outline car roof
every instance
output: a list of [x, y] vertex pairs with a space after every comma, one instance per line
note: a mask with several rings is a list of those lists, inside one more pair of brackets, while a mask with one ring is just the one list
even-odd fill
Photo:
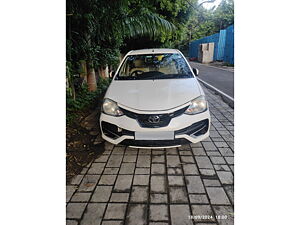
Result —
[[147, 54], [153, 54], [170, 53], [180, 53], [180, 51], [176, 49], [159, 48], [154, 48], [150, 49], [147, 49], [133, 50], [129, 52], [128, 51], [128, 55], [132, 55]]

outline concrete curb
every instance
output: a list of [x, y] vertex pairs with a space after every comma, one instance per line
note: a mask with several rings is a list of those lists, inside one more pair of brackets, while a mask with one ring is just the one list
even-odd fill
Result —
[[231, 97], [218, 89], [213, 86], [202, 80], [198, 77], [197, 76], [198, 81], [199, 81], [206, 87], [212, 90], [216, 93], [221, 96], [222, 100], [228, 104], [231, 108], [234, 108], [234, 98]]
[[190, 62], [194, 63], [198, 63], [204, 66], [213, 68], [218, 69], [225, 71], [234, 73], [234, 67], [233, 69], [229, 68], [228, 69], [226, 68], [222, 68], [220, 67], [207, 64], [198, 62], [199, 61], [189, 61], [191, 60], [187, 61], [190, 63]]

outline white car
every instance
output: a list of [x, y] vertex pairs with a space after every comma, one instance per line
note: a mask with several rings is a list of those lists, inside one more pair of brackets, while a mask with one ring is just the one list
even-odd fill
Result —
[[103, 138], [113, 144], [117, 144], [141, 148], [163, 148], [179, 146], [184, 144], [200, 142], [209, 136], [210, 120], [210, 114], [205, 95], [196, 77], [199, 70], [191, 68], [183, 55], [179, 50], [171, 49], [145, 49], [139, 50], [131, 51], [125, 56], [116, 72], [110, 85], [106, 93], [102, 107], [102, 112], [100, 118], [100, 126]]

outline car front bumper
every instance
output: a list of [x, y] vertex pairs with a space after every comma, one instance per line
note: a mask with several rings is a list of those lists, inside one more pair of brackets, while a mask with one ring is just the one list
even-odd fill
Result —
[[[185, 144], [192, 143], [196, 143], [201, 141], [205, 139], [209, 136], [210, 122], [210, 114], [208, 109], [205, 112], [194, 115], [189, 115], [183, 114], [177, 117], [172, 118], [168, 126], [156, 128], [141, 127], [139, 123], [136, 119], [130, 118], [124, 115], [119, 117], [112, 116], [101, 113], [100, 120], [100, 127], [102, 134], [103, 139], [111, 143], [116, 145], [118, 144], [141, 148], [162, 148], [179, 146]], [[168, 140], [135, 140], [135, 132], [152, 132], [154, 131], [170, 131], [174, 132], [174, 139]]]

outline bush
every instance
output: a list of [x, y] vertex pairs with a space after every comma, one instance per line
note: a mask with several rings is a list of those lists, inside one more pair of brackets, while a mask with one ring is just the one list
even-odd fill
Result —
[[97, 106], [99, 99], [101, 93], [105, 92], [109, 85], [110, 81], [110, 79], [105, 79], [100, 77], [97, 83], [97, 91], [91, 92], [88, 89], [88, 88], [87, 84], [83, 84], [80, 88], [77, 89], [76, 93], [76, 97], [75, 101], [70, 95], [68, 91], [67, 93], [66, 104], [66, 110], [67, 114], [66, 118], [67, 120], [67, 124], [69, 124], [73, 122], [78, 116], [79, 112], [81, 112], [86, 111], [86, 110], [95, 108]]

